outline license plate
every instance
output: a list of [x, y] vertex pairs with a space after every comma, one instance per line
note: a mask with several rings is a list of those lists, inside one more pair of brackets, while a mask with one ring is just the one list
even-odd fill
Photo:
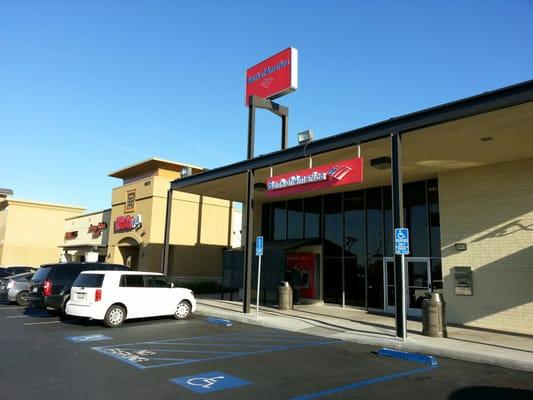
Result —
[[77, 293], [77, 299], [82, 300], [84, 300], [86, 297], [86, 293]]

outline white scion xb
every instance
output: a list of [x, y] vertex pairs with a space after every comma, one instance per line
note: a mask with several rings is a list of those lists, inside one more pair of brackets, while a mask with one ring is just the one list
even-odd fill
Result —
[[177, 319], [185, 319], [196, 310], [196, 301], [191, 290], [183, 288], [175, 288], [172, 284], [167, 282], [165, 275], [158, 273], [122, 271], [94, 271], [83, 271], [74, 282], [71, 289], [71, 295], [66, 307], [66, 314], [73, 316], [99, 320], [103, 320], [105, 325], [109, 327], [119, 327], [127, 319], [172, 315]]

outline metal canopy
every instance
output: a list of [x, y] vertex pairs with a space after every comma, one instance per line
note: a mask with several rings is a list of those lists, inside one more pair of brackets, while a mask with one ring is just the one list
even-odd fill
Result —
[[297, 160], [311, 155], [315, 155], [383, 138], [389, 137], [391, 132], [399, 132], [403, 133], [501, 109], [533, 101], [533, 79], [518, 84], [485, 93], [402, 116], [393, 118], [374, 124], [311, 142], [306, 145], [301, 145], [278, 151], [210, 170], [194, 175], [176, 180], [171, 183], [171, 188], [174, 190], [240, 174], [244, 174], [249, 170], [254, 170]]

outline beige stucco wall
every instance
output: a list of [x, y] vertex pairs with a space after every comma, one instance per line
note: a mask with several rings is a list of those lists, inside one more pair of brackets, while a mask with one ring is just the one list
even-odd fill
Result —
[[[533, 159], [444, 173], [439, 176], [439, 189], [441, 221], [441, 235], [444, 287], [448, 321], [477, 327], [533, 334]], [[471, 266], [473, 271], [473, 296], [458, 296], [454, 294], [453, 266]], [[467, 251], [456, 251], [453, 243], [467, 243]]]
[[[222, 248], [231, 246], [231, 202], [224, 200], [178, 192], [173, 192], [171, 223], [170, 244], [180, 249], [172, 252], [179, 255], [171, 263], [170, 275], [190, 275], [207, 276], [222, 275]], [[164, 238], [167, 192], [170, 186], [170, 177], [160, 174], [121, 186], [113, 189], [110, 227], [109, 252], [111, 262], [124, 263], [118, 244], [122, 241], [130, 239], [139, 244], [139, 270], [160, 270], [162, 249]], [[135, 211], [131, 215], [141, 214], [143, 227], [127, 232], [115, 232], [114, 223], [117, 217], [125, 215], [124, 207], [127, 191], [136, 189]]]
[[65, 228], [65, 219], [81, 214], [85, 210], [82, 208], [11, 199], [0, 203], [0, 232], [5, 232], [0, 238], [0, 265], [18, 264], [37, 265], [58, 261], [60, 252], [59, 246], [63, 243]]

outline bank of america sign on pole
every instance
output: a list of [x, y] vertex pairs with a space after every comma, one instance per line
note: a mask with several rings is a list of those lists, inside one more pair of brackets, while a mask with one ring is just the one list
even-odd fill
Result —
[[265, 99], [274, 99], [296, 90], [298, 82], [298, 51], [294, 48], [290, 47], [257, 64], [247, 70], [246, 75], [246, 97], [245, 102], [247, 107], [249, 104], [249, 96], [255, 95]]

